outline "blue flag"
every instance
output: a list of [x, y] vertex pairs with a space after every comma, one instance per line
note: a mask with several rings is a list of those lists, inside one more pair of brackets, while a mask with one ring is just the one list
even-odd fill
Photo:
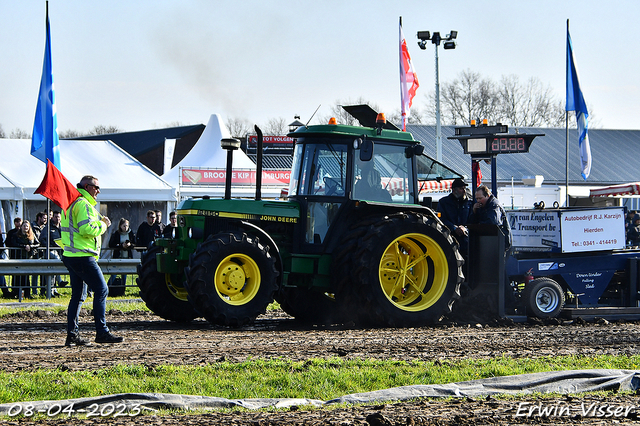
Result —
[[59, 142], [54, 89], [52, 70], [50, 28], [48, 14], [48, 5], [47, 3], [46, 26], [46, 42], [43, 68], [32, 136], [31, 155], [46, 163], [48, 159], [60, 170]]
[[567, 74], [566, 83], [566, 111], [575, 111], [578, 132], [582, 177], [586, 180], [590, 174], [591, 164], [591, 154], [588, 136], [588, 113], [585, 101], [579, 86], [578, 76], [573, 56], [572, 43], [569, 32], [568, 21], [567, 22], [567, 65], [566, 70]]

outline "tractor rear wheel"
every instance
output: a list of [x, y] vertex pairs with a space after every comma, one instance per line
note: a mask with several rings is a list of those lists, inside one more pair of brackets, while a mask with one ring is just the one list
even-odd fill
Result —
[[137, 266], [138, 274], [137, 283], [140, 290], [140, 295], [143, 300], [149, 309], [162, 318], [172, 321], [181, 322], [189, 322], [199, 316], [188, 300], [187, 293], [182, 283], [182, 275], [160, 273], [157, 271], [156, 254], [163, 252], [163, 248], [152, 244], [149, 249], [142, 255], [141, 264]]
[[275, 267], [275, 259], [269, 255], [269, 247], [261, 245], [258, 238], [240, 233], [220, 233], [207, 238], [190, 257], [189, 266], [186, 271], [189, 296], [195, 308], [199, 312], [212, 324], [235, 326], [240, 326], [254, 321], [257, 316], [265, 313], [268, 305], [273, 301], [277, 286], [278, 273]]
[[360, 230], [356, 229], [352, 234], [359, 235], [358, 241], [351, 245], [356, 247], [347, 253], [341, 270], [349, 273], [349, 282], [342, 281], [341, 292], [345, 292], [351, 310], [357, 305], [360, 313], [366, 320], [376, 325], [401, 327], [420, 326], [436, 322], [450, 312], [454, 301], [460, 297], [460, 285], [463, 280], [462, 269], [463, 260], [458, 251], [458, 246], [441, 224], [436, 219], [417, 213], [401, 213], [384, 217]]
[[526, 302], [527, 312], [529, 316], [534, 316], [540, 318], [553, 318], [557, 317], [564, 306], [565, 300], [563, 289], [556, 281], [546, 277], [542, 277], [530, 281], [526, 286], [524, 292], [524, 299]]

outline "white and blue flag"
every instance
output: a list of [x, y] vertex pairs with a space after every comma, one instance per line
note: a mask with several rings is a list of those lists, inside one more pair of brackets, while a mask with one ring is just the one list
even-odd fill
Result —
[[581, 171], [582, 177], [586, 180], [589, 176], [592, 162], [591, 153], [588, 136], [588, 112], [579, 84], [577, 71], [573, 57], [572, 43], [569, 32], [568, 21], [567, 22], [567, 65], [566, 69], [567, 73], [566, 84], [566, 111], [575, 111], [577, 125], [581, 164]]
[[32, 136], [31, 155], [46, 163], [48, 158], [59, 170], [60, 168], [59, 142], [52, 68], [50, 30], [48, 11], [48, 4], [47, 2], [46, 25], [46, 41], [43, 68]]

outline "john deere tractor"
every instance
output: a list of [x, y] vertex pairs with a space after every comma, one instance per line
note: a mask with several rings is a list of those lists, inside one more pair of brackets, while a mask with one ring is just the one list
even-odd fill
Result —
[[[360, 119], [363, 127], [334, 124], [303, 126], [288, 135], [296, 139], [288, 196], [286, 200], [261, 200], [259, 182], [255, 199], [232, 199], [230, 173], [233, 150], [229, 150], [225, 197], [219, 200], [205, 197], [183, 201], [178, 208], [178, 225], [174, 237], [157, 240], [144, 255], [139, 270], [138, 284], [147, 306], [158, 315], [171, 321], [188, 321], [201, 316], [213, 324], [239, 326], [253, 322], [275, 299], [288, 314], [299, 320], [312, 323], [351, 322], [383, 326], [419, 326], [435, 322], [448, 312], [459, 295], [463, 262], [456, 243], [427, 202], [420, 202], [419, 197], [429, 182], [462, 177], [423, 153], [425, 148], [408, 133], [400, 131], [380, 118]], [[222, 140], [227, 148], [235, 148], [233, 140]], [[258, 150], [261, 154], [261, 134], [258, 128]], [[260, 177], [262, 158], [258, 156], [258, 173]]]

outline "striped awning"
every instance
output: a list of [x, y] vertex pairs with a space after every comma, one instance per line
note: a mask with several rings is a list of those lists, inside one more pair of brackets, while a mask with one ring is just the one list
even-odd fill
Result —
[[593, 197], [618, 196], [633, 195], [640, 195], [640, 182], [631, 183], [618, 185], [595, 189], [590, 189], [590, 196]]
[[442, 180], [440, 181], [419, 181], [418, 184], [421, 189], [420, 193], [431, 192], [442, 192], [449, 191], [454, 180]]

